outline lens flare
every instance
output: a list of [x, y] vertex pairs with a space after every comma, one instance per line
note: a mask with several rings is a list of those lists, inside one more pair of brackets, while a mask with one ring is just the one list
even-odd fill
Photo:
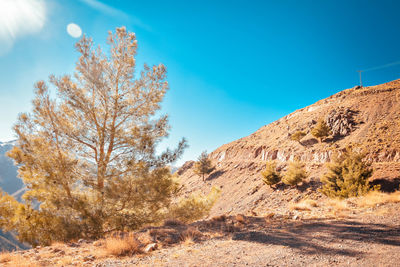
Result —
[[43, 0], [0, 0], [0, 54], [4, 53], [7, 49], [11, 48], [16, 39], [21, 36], [38, 32], [43, 28], [46, 18], [46, 7]]
[[67, 25], [67, 33], [74, 38], [78, 38], [82, 35], [82, 31], [80, 27], [76, 24], [75, 23], [71, 23]]

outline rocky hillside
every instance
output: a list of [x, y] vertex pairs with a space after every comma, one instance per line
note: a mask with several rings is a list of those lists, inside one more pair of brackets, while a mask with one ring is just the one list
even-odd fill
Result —
[[[206, 193], [213, 185], [222, 188], [221, 198], [212, 211], [212, 215], [233, 212], [246, 212], [252, 210], [256, 212], [264, 212], [269, 209], [283, 209], [289, 202], [305, 196], [316, 198], [323, 197], [314, 190], [319, 186], [319, 178], [324, 171], [324, 164], [331, 159], [333, 154], [350, 145], [366, 151], [369, 159], [373, 161], [374, 171], [373, 179], [384, 179], [396, 185], [400, 172], [400, 79], [391, 82], [375, 86], [365, 87], [356, 87], [345, 90], [292, 113], [268, 125], [264, 126], [251, 135], [221, 146], [209, 155], [217, 168], [210, 174], [205, 185], [193, 171], [193, 162], [186, 162], [178, 172], [182, 181], [188, 188], [187, 192], [200, 191]], [[296, 157], [305, 162], [310, 173], [310, 181], [302, 186], [299, 191], [295, 189], [283, 188], [274, 191], [261, 184], [260, 173], [268, 159], [277, 161], [280, 168], [285, 168], [288, 162]], [[321, 143], [311, 135], [310, 131], [321, 117], [332, 129], [333, 135]], [[297, 131], [303, 131], [308, 134], [299, 142], [291, 140], [290, 135]]]

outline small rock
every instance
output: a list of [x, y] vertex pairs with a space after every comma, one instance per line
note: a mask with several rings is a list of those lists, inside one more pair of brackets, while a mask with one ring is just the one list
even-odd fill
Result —
[[297, 220], [298, 219], [298, 215], [294, 215], [293, 218], [293, 220]]
[[78, 242], [79, 244], [86, 243], [86, 240], [82, 239], [79, 239]]
[[145, 247], [144, 252], [147, 253], [156, 249], [157, 249], [157, 243], [153, 243], [149, 244]]

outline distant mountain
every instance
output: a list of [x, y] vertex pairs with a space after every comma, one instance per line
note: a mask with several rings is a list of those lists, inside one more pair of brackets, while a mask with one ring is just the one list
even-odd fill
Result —
[[[23, 181], [17, 177], [17, 166], [15, 166], [12, 160], [5, 155], [10, 150], [11, 150], [15, 143], [15, 141], [8, 142], [0, 142], [0, 185], [1, 189], [9, 194], [13, 195], [19, 201], [24, 191]], [[0, 230], [0, 251], [11, 251], [21, 249], [26, 249], [30, 247], [23, 244], [18, 241], [13, 233], [8, 232], [6, 233]]]
[[29, 249], [30, 247], [29, 245], [23, 244], [18, 241], [13, 233], [9, 232], [5, 233], [4, 232], [0, 230], [0, 251], [11, 251]]
[[17, 168], [9, 157], [6, 156], [6, 153], [11, 150], [15, 143], [15, 141], [11, 141], [9, 142], [0, 142], [0, 186], [2, 190], [10, 194], [15, 193], [23, 187], [23, 183], [21, 179], [17, 178]]

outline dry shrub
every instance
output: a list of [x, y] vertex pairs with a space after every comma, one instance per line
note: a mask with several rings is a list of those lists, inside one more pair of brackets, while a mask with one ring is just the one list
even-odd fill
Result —
[[128, 233], [130, 234], [120, 237], [108, 237], [105, 241], [105, 249], [108, 255], [119, 256], [131, 255], [135, 254], [142, 253], [141, 243], [137, 240], [133, 233]]
[[294, 186], [296, 186], [307, 178], [309, 174], [307, 173], [305, 168], [305, 164], [299, 161], [291, 161], [293, 162], [289, 162], [289, 164], [288, 168], [286, 172], [282, 178], [282, 182], [287, 185]]
[[212, 187], [211, 191], [207, 196], [201, 195], [193, 195], [188, 198], [183, 198], [175, 204], [169, 209], [169, 213], [165, 216], [176, 219], [185, 223], [192, 222], [202, 218], [208, 214], [220, 195], [220, 189], [216, 188], [217, 187]]
[[396, 203], [400, 202], [400, 193], [399, 191], [392, 193], [385, 193], [377, 191], [371, 191], [366, 195], [357, 199], [356, 202], [357, 206], [362, 207], [371, 207], [383, 204], [390, 203]]
[[366, 194], [373, 189], [378, 189], [378, 187], [372, 188], [369, 183], [369, 178], [372, 176], [373, 170], [370, 162], [366, 162], [364, 159], [366, 155], [365, 153], [359, 153], [355, 152], [349, 147], [341, 156], [335, 155], [332, 162], [327, 163], [328, 172], [321, 178], [323, 185], [320, 191], [327, 196], [333, 198], [345, 198], [361, 196]]
[[277, 170], [277, 167], [275, 162], [274, 161], [270, 161], [266, 163], [266, 167], [265, 168], [261, 173], [263, 182], [271, 187], [276, 184], [280, 182], [282, 178], [280, 174]]

